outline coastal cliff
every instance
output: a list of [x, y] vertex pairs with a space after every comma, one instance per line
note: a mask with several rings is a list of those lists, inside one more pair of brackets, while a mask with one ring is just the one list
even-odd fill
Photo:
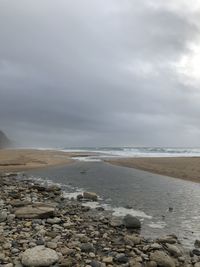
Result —
[[4, 132], [0, 130], [0, 149], [6, 148], [10, 146], [11, 146], [11, 142]]

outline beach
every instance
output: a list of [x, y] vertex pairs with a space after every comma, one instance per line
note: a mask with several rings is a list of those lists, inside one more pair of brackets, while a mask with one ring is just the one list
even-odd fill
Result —
[[133, 158], [115, 159], [105, 161], [115, 165], [127, 167], [131, 168], [135, 168], [140, 170], [147, 171], [153, 173], [167, 176], [195, 182], [200, 182], [200, 157], [155, 157], [153, 158], [147, 157], [143, 158]]
[[73, 162], [73, 159], [71, 157], [80, 155], [81, 157], [81, 153], [70, 153], [59, 151], [53, 150], [49, 150], [27, 149], [0, 149], [0, 172], [19, 171], [42, 168], [46, 167], [63, 165], [68, 164]]

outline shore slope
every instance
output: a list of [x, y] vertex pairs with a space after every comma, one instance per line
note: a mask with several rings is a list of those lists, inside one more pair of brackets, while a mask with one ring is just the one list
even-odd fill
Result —
[[200, 183], [200, 158], [198, 157], [179, 157], [181, 158], [175, 157], [166, 157], [160, 158], [162, 157], [158, 158], [131, 158], [119, 159], [107, 160], [106, 162], [116, 165], [127, 167], [134, 168], [158, 174], [172, 177], [187, 180]]

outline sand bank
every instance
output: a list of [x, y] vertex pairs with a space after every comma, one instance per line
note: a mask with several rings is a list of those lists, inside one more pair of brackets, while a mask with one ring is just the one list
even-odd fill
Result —
[[82, 155], [80, 154], [82, 153], [69, 153], [60, 151], [48, 150], [26, 149], [3, 149], [1, 150], [0, 151], [0, 172], [19, 171], [45, 167], [51, 166], [62, 165], [68, 164], [73, 162], [72, 156]]
[[200, 158], [198, 157], [190, 157], [170, 158], [166, 157], [164, 158], [132, 158], [120, 159], [108, 160], [109, 163], [116, 165], [138, 169], [154, 173], [182, 179], [196, 182], [200, 182]]

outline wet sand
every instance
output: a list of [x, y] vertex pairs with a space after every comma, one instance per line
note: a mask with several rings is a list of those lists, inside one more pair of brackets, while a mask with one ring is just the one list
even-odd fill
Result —
[[146, 171], [153, 173], [159, 174], [181, 179], [188, 180], [195, 182], [200, 182], [200, 157], [189, 157], [171, 158], [165, 157], [163, 158], [131, 158], [119, 159], [109, 160], [105, 161], [108, 162], [112, 164], [127, 167], [134, 168]]
[[20, 171], [40, 168], [52, 166], [63, 165], [68, 164], [73, 162], [72, 156], [76, 156], [80, 155], [81, 157], [81, 153], [71, 153], [59, 151], [52, 150], [48, 150], [26, 149], [3, 149], [1, 150], [0, 151], [0, 172]]

